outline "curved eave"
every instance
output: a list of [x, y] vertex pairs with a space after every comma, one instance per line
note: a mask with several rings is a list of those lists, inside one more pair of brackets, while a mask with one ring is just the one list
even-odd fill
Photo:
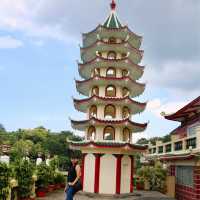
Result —
[[96, 52], [101, 51], [99, 52], [104, 52], [115, 51], [117, 48], [117, 52], [120, 53], [129, 53], [129, 58], [133, 63], [137, 64], [141, 62], [143, 55], [143, 51], [141, 50], [135, 49], [137, 48], [133, 48], [127, 43], [123, 44], [123, 43], [116, 44], [112, 44], [106, 43], [108, 44], [101, 42], [100, 44], [100, 42], [98, 43], [92, 47], [91, 48], [87, 48], [81, 49], [81, 60], [82, 58], [83, 62], [87, 62], [95, 58], [96, 56]]
[[174, 121], [179, 121], [181, 122], [185, 120], [185, 118], [189, 118], [192, 113], [197, 113], [199, 108], [200, 108], [200, 96], [198, 96], [198, 97], [180, 109], [176, 112], [172, 114], [163, 116], [166, 118], [164, 119], [166, 119]]
[[142, 124], [134, 122], [133, 122], [129, 119], [128, 118], [120, 120], [110, 120], [98, 119], [93, 117], [87, 120], [80, 121], [72, 120], [71, 121], [72, 128], [80, 131], [84, 131], [90, 126], [95, 124], [95, 126], [107, 126], [120, 127], [125, 126], [123, 127], [128, 127], [133, 133], [142, 132], [146, 129], [147, 125], [147, 123]]
[[96, 33], [100, 30], [103, 31], [108, 31], [110, 32], [115, 31], [113, 32], [120, 31], [127, 32], [132, 36], [141, 40], [142, 38], [142, 36], [140, 36], [137, 34], [131, 31], [127, 26], [123, 26], [119, 28], [115, 29], [117, 28], [108, 28], [104, 26], [99, 24], [96, 28], [89, 32], [81, 34], [84, 36], [82, 37], [90, 37], [90, 35]]
[[105, 77], [95, 76], [87, 80], [79, 81], [76, 80], [76, 87], [79, 92], [80, 93], [86, 96], [89, 96], [89, 92], [91, 91], [92, 87], [96, 85], [100, 86], [104, 86], [111, 85], [120, 86], [128, 88], [130, 93], [130, 97], [135, 97], [140, 95], [144, 92], [145, 88], [145, 84], [139, 83], [133, 80], [129, 77], [116, 78], [110, 77]]
[[195, 158], [196, 156], [193, 154], [183, 154], [181, 155], [168, 155], [160, 157], [160, 160], [163, 161], [175, 161], [186, 160], [190, 160]]
[[86, 113], [91, 105], [100, 104], [104, 105], [111, 104], [125, 106], [129, 107], [130, 109], [131, 114], [135, 114], [140, 113], [144, 111], [146, 107], [146, 103], [140, 103], [131, 99], [131, 98], [127, 96], [123, 98], [102, 97], [94, 95], [95, 96], [93, 96], [89, 98], [80, 100], [76, 99], [74, 99], [74, 104], [76, 109], [81, 112], [85, 112]]
[[69, 141], [70, 147], [74, 149], [79, 148], [97, 148], [115, 148], [129, 149], [133, 150], [146, 151], [148, 147], [143, 145], [138, 145], [129, 143], [112, 141], [83, 141], [81, 142]]
[[100, 57], [101, 56], [96, 56], [94, 59], [82, 64], [83, 63], [78, 63], [79, 67], [79, 72], [80, 76], [86, 79], [88, 79], [91, 75], [92, 71], [96, 68], [101, 67], [101, 68], [106, 67], [104, 68], [110, 67], [114, 67], [122, 69], [126, 69], [129, 70], [130, 74], [130, 78], [131, 77], [135, 80], [137, 80], [143, 76], [144, 70], [145, 67], [143, 66], [138, 65], [132, 62], [128, 57], [120, 59], [112, 60]]
[[139, 48], [141, 45], [142, 40], [142, 36], [140, 36], [134, 33], [126, 26], [119, 28], [107, 28], [101, 25], [100, 25], [90, 32], [82, 34], [83, 39], [83, 43], [84, 47], [85, 47], [89, 46], [95, 42], [99, 35], [99, 38], [110, 37], [114, 37], [119, 38], [124, 40], [128, 37], [130, 42], [134, 47]]
[[110, 46], [114, 46], [116, 48], [125, 47], [131, 50], [136, 52], [138, 55], [142, 56], [142, 55], [144, 51], [142, 50], [138, 50], [140, 49], [136, 48], [129, 43], [129, 41], [124, 41], [120, 43], [115, 43], [105, 42], [102, 40], [96, 39], [98, 40], [94, 41], [96, 42], [87, 47], [82, 47], [80, 48], [81, 52], [82, 53], [86, 53], [88, 51], [93, 51], [95, 50], [93, 49], [98, 50], [98, 48], [100, 48], [100, 50], [103, 45]]

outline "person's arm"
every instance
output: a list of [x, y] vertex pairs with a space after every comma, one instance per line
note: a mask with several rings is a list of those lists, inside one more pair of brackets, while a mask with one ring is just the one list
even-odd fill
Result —
[[76, 168], [76, 179], [71, 183], [68, 184], [72, 186], [75, 185], [80, 178], [81, 176], [81, 170], [80, 165], [77, 165]]

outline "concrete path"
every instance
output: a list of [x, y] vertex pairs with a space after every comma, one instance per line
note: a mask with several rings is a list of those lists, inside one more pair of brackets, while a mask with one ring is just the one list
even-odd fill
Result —
[[[168, 198], [164, 195], [158, 192], [139, 191], [135, 193], [142, 195], [140, 196], [131, 196], [127, 198], [115, 198], [119, 200], [121, 199], [126, 200], [176, 200], [172, 198]], [[65, 195], [63, 191], [64, 190], [60, 190], [48, 194], [47, 197], [43, 198], [37, 198], [37, 200], [65, 200]], [[86, 197], [80, 194], [79, 196], [79, 194], [73, 199], [76, 200], [90, 200], [94, 199], [99, 200], [106, 200], [106, 199], [110, 200], [112, 198], [103, 198], [99, 197], [99, 198], [90, 197]]]

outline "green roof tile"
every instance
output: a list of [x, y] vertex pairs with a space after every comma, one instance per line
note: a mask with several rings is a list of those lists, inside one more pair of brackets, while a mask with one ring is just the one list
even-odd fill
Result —
[[115, 12], [111, 12], [110, 16], [108, 17], [106, 21], [103, 25], [104, 26], [107, 28], [121, 28], [122, 26], [120, 22], [117, 17]]

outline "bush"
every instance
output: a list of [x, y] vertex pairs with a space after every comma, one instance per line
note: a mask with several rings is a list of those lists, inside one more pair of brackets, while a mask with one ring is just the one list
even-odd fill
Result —
[[11, 171], [7, 164], [3, 163], [0, 162], [0, 199], [5, 200], [6, 200], [6, 198], [9, 192], [9, 179], [11, 172]]
[[41, 164], [37, 166], [37, 177], [36, 186], [39, 188], [46, 188], [48, 185], [49, 181], [51, 177], [51, 168], [44, 163], [41, 163]]
[[31, 196], [32, 186], [33, 186], [33, 182], [32, 178], [34, 170], [34, 167], [32, 163], [26, 160], [22, 160], [24, 161], [20, 161], [16, 162], [15, 167], [14, 165], [14, 170], [16, 178], [18, 181], [18, 196], [21, 198], [26, 198]]
[[64, 184], [65, 182], [65, 176], [63, 174], [56, 172], [54, 176], [54, 183], [57, 184]]
[[148, 181], [150, 185], [150, 189], [153, 190], [157, 191], [164, 192], [166, 188], [165, 185], [166, 178], [167, 174], [167, 170], [162, 168], [163, 167], [159, 164], [157, 164], [153, 167], [147, 166], [145, 166], [141, 168], [137, 171], [137, 175], [141, 178]]

